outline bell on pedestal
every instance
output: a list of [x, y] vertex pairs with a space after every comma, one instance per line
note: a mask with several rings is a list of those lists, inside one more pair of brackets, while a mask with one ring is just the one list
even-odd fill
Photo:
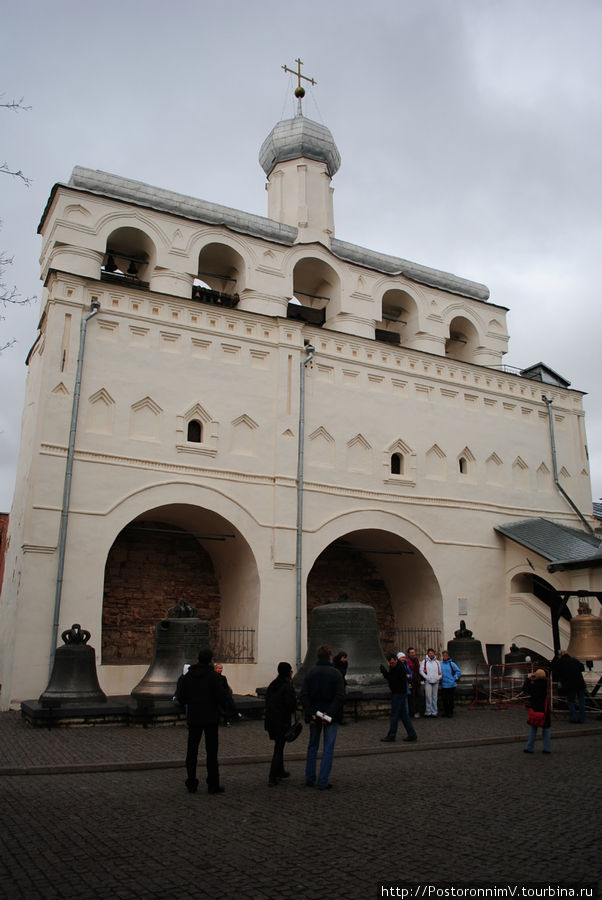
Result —
[[526, 652], [513, 643], [510, 648], [510, 650], [504, 657], [504, 677], [514, 679], [525, 678], [527, 673]]
[[312, 611], [308, 646], [305, 659], [294, 679], [295, 685], [301, 685], [309, 670], [316, 664], [318, 646], [327, 645], [332, 648], [333, 654], [342, 649], [347, 652], [349, 662], [346, 679], [348, 685], [384, 684], [380, 671], [380, 665], [387, 665], [379, 640], [375, 609], [369, 605], [356, 601], [351, 601], [346, 595], [342, 595], [337, 601], [317, 607]]
[[602, 622], [600, 618], [591, 614], [591, 610], [587, 601], [580, 600], [577, 616], [572, 617], [570, 623], [570, 638], [567, 650], [569, 655], [583, 661], [588, 660], [602, 660]]
[[481, 642], [472, 637], [472, 631], [466, 628], [465, 621], [461, 619], [460, 628], [455, 633], [455, 638], [447, 642], [447, 649], [450, 656], [460, 669], [462, 674], [455, 694], [461, 698], [469, 698], [474, 695], [477, 664], [487, 665], [483, 652]]
[[198, 618], [195, 610], [181, 599], [168, 613], [168, 618], [157, 624], [153, 659], [147, 671], [142, 679], [130, 693], [137, 701], [171, 699], [175, 692], [177, 681], [182, 672], [185, 663], [192, 664], [196, 662], [199, 650], [210, 645], [209, 622]]
[[86, 644], [90, 637], [90, 632], [84, 629], [78, 624], [73, 624], [71, 629], [65, 630], [61, 636], [65, 645], [56, 649], [53, 669], [47, 688], [39, 697], [39, 703], [44, 707], [53, 707], [76, 703], [104, 703], [108, 700], [99, 685], [96, 669], [95, 650]]

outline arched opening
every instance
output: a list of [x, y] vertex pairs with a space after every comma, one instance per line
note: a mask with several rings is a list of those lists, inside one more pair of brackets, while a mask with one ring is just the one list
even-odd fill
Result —
[[188, 423], [187, 430], [187, 439], [189, 442], [200, 443], [202, 442], [202, 423], [197, 420], [192, 420]]
[[308, 632], [311, 624], [311, 613], [317, 606], [335, 601], [344, 593], [351, 599], [369, 604], [375, 609], [380, 642], [385, 653], [412, 645], [421, 650], [442, 640], [442, 596], [437, 580], [429, 563], [416, 547], [397, 535], [376, 529], [350, 532], [331, 543], [316, 559], [307, 579], [307, 610]]
[[288, 305], [287, 314], [289, 318], [295, 318], [317, 325], [323, 325], [328, 315], [327, 307], [333, 300], [338, 302], [340, 289], [338, 274], [326, 263], [319, 259], [309, 257], [301, 260], [296, 264], [293, 273], [293, 296]]
[[462, 475], [468, 475], [468, 462], [465, 456], [461, 456], [458, 461], [459, 467], [459, 473]]
[[228, 245], [217, 243], [209, 243], [200, 251], [197, 276], [193, 284], [192, 298], [211, 303], [231, 308], [237, 305], [239, 301], [239, 295], [244, 286], [245, 268], [244, 260], [240, 254]]
[[385, 291], [382, 300], [382, 319], [375, 323], [375, 336], [377, 340], [411, 346], [413, 337], [418, 330], [417, 322], [418, 316], [417, 306], [414, 300], [407, 292], [396, 289]]
[[391, 454], [390, 471], [392, 475], [400, 475], [404, 474], [404, 459], [402, 454], [398, 452]]
[[479, 342], [476, 328], [467, 318], [460, 316], [455, 318], [450, 322], [449, 332], [449, 336], [446, 341], [445, 348], [445, 355], [447, 357], [466, 362], [474, 362], [476, 350]]
[[[544, 578], [531, 571], [517, 573], [511, 578], [510, 587], [512, 603], [509, 621], [512, 638], [536, 662], [540, 657], [549, 660], [553, 652], [552, 612], [558, 603], [558, 595], [553, 585]], [[559, 622], [560, 638], [567, 646], [569, 635], [569, 623], [572, 617], [568, 604], [563, 610]], [[544, 604], [547, 609], [543, 611], [538, 603]]]
[[104, 260], [101, 269], [101, 279], [117, 283], [126, 282], [134, 286], [148, 288], [150, 277], [155, 256], [155, 247], [148, 235], [139, 229], [131, 227], [123, 227], [115, 230], [108, 236]]
[[117, 536], [107, 556], [105, 570], [102, 621], [102, 665], [148, 664], [152, 657], [156, 624], [166, 617], [168, 609], [182, 598], [198, 611], [199, 617], [209, 620], [212, 642], [216, 656], [231, 662], [248, 662], [254, 660], [259, 601], [259, 579], [255, 560], [247, 543], [238, 530], [223, 518], [209, 510], [180, 504], [152, 509], [130, 522]]

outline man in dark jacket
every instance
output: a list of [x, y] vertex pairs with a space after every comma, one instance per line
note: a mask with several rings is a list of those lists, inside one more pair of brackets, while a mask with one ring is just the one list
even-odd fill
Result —
[[408, 711], [408, 688], [411, 683], [411, 673], [405, 663], [405, 655], [401, 651], [399, 654], [391, 653], [388, 658], [389, 670], [381, 665], [380, 669], [381, 673], [388, 683], [391, 691], [391, 710], [388, 734], [380, 741], [395, 742], [399, 718], [401, 720], [407, 733], [406, 742], [413, 742], [417, 741], [417, 735]]
[[226, 705], [229, 697], [220, 677], [211, 666], [212, 652], [209, 648], [204, 648], [199, 651], [197, 664], [190, 666], [186, 674], [182, 675], [178, 681], [175, 698], [180, 705], [185, 706], [187, 711], [188, 737], [186, 764], [187, 773], [186, 786], [190, 793], [196, 792], [198, 785], [196, 774], [198, 751], [201, 738], [205, 732], [205, 742], [208, 794], [222, 793], [224, 789], [219, 782], [218, 751], [218, 727], [220, 708]]
[[[573, 657], [565, 650], [561, 650], [558, 659], [552, 664], [552, 672], [554, 677], [559, 683], [561, 690], [566, 693], [571, 722], [581, 724], [585, 723], [585, 696], [586, 684], [583, 676], [584, 666], [579, 660]], [[578, 712], [576, 708], [576, 700], [578, 704]]]
[[304, 681], [301, 693], [301, 700], [305, 715], [305, 720], [310, 726], [310, 734], [306, 761], [305, 782], [308, 787], [314, 786], [316, 779], [316, 763], [321, 734], [324, 734], [323, 752], [317, 784], [319, 790], [330, 790], [329, 775], [332, 767], [338, 724], [342, 718], [345, 693], [343, 676], [332, 666], [332, 653], [330, 647], [322, 644], [317, 651], [317, 663], [309, 672]]

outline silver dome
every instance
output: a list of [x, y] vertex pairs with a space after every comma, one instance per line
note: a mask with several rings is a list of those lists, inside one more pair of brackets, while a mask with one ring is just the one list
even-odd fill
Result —
[[283, 120], [276, 124], [262, 145], [259, 154], [259, 161], [267, 177], [279, 162], [303, 157], [326, 163], [331, 179], [338, 170], [342, 160], [331, 133], [327, 127], [298, 114], [294, 119]]

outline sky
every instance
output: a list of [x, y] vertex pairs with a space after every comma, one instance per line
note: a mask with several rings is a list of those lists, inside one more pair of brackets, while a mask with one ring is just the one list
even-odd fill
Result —
[[36, 296], [28, 305], [0, 307], [0, 346], [13, 339], [15, 343], [0, 354], [0, 511], [10, 511], [18, 453], [28, 351], [35, 339], [40, 307], [38, 224], [53, 183], [67, 181], [75, 165], [102, 170], [259, 215], [267, 215], [266, 181], [257, 159], [261, 144], [277, 120], [294, 116], [293, 80], [281, 67], [303, 60], [303, 72], [317, 81], [304, 100], [304, 114], [330, 127], [343, 161], [333, 181], [337, 238], [488, 284], [492, 302], [509, 308], [510, 347], [503, 363], [520, 369], [542, 361], [584, 392], [593, 499], [602, 497], [602, 377], [600, 284], [602, 272], [602, 4], [597, 0], [339, 0], [296, 3], [238, 0], [107, 0], [100, 6], [69, 0], [3, 0], [0, 40], [0, 91], [3, 104], [22, 99], [29, 111], [0, 110], [0, 162], [24, 172], [32, 184], [0, 174], [0, 246], [13, 261], [4, 278], [25, 297]]

